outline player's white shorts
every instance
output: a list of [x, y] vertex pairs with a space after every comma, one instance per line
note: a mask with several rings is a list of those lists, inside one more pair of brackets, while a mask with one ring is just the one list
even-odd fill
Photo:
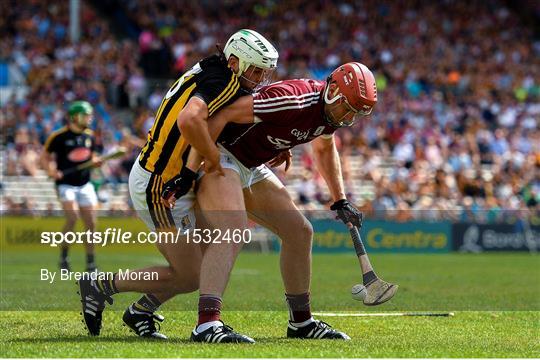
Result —
[[76, 186], [65, 184], [61, 184], [57, 186], [58, 195], [61, 202], [74, 201], [80, 206], [85, 207], [91, 206], [95, 206], [98, 202], [96, 193], [93, 185], [89, 182], [84, 185], [80, 186]]
[[270, 179], [274, 182], [281, 183], [275, 174], [264, 164], [251, 169], [246, 167], [231, 153], [221, 145], [218, 145], [221, 154], [220, 161], [222, 168], [232, 169], [237, 172], [240, 176], [242, 188], [247, 188], [265, 179]]
[[163, 183], [161, 176], [152, 173], [141, 167], [138, 161], [135, 161], [129, 176], [129, 191], [133, 205], [138, 215], [152, 231], [179, 229], [183, 231], [192, 230], [195, 226], [195, 216], [193, 208], [194, 207], [195, 197], [193, 190], [184, 196], [177, 200], [174, 208], [170, 209], [161, 202], [161, 194]]

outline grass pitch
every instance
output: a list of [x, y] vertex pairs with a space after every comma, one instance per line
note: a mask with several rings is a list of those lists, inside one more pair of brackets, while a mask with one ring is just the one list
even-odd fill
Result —
[[[490, 254], [474, 255], [458, 254], [438, 255], [372, 254], [372, 262], [383, 279], [399, 284], [400, 288], [395, 298], [381, 306], [368, 308], [350, 298], [350, 286], [361, 281], [355, 254], [313, 255], [312, 306], [314, 311], [346, 312], [425, 311], [454, 311], [456, 316], [447, 318], [411, 317], [319, 317], [335, 327], [350, 334], [352, 342], [285, 339], [287, 316], [279, 270], [279, 258], [277, 254], [242, 253], [237, 262], [224, 298], [223, 319], [237, 330], [253, 337], [258, 342], [254, 345], [194, 344], [187, 340], [196, 320], [197, 294], [183, 295], [164, 305], [160, 312], [167, 317], [161, 328], [170, 338], [167, 342], [140, 340], [121, 325], [121, 315], [126, 306], [140, 296], [132, 293], [115, 295], [115, 304], [105, 311], [102, 335], [97, 338], [88, 337], [81, 322], [75, 284], [67, 281], [56, 281], [52, 285], [39, 280], [40, 268], [56, 269], [58, 250], [34, 245], [9, 245], [2, 243], [0, 285], [0, 356], [5, 357], [540, 357], [540, 257], [529, 254]], [[103, 270], [112, 271], [122, 268], [134, 268], [163, 263], [157, 251], [151, 247], [136, 248], [124, 247], [98, 249], [98, 263]], [[80, 247], [75, 247], [71, 256], [75, 270], [82, 270], [84, 255]]]

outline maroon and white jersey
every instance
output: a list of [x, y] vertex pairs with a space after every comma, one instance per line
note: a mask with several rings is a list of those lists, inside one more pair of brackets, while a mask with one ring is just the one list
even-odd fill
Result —
[[307, 79], [297, 79], [277, 82], [265, 87], [253, 94], [254, 102], [254, 124], [228, 124], [223, 131], [218, 141], [229, 151], [245, 166], [249, 168], [255, 167], [265, 163], [275, 157], [281, 152], [297, 145], [309, 142], [320, 135], [332, 135], [337, 129], [326, 122], [323, 115], [323, 104], [322, 93], [326, 84], [325, 82]]

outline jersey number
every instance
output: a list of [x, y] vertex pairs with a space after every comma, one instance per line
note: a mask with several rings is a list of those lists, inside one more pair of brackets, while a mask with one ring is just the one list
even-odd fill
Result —
[[274, 145], [275, 145], [275, 148], [279, 150], [284, 149], [290, 148], [291, 146], [290, 144], [291, 142], [287, 140], [276, 138], [271, 137], [273, 136], [267, 135], [267, 139]]
[[201, 72], [202, 70], [199, 63], [197, 63], [189, 70], [180, 77], [174, 85], [170, 88], [165, 96], [165, 99], [168, 99], [174, 95], [180, 88], [187, 78], [189, 78], [194, 75]]

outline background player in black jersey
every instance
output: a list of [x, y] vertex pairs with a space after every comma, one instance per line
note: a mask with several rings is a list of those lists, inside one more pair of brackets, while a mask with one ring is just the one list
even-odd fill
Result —
[[[94, 231], [96, 224], [96, 212], [97, 198], [94, 187], [90, 182], [90, 169], [85, 169], [65, 175], [62, 172], [89, 160], [93, 161], [96, 167], [101, 164], [100, 158], [94, 151], [95, 142], [92, 132], [89, 128], [92, 120], [93, 112], [92, 106], [87, 101], [76, 101], [70, 104], [68, 111], [69, 120], [67, 125], [51, 134], [45, 142], [44, 151], [42, 155], [42, 163], [49, 176], [55, 180], [57, 193], [65, 214], [66, 221], [62, 231], [66, 232], [73, 231], [79, 215], [83, 221], [87, 230]], [[93, 243], [86, 243], [86, 271], [96, 271]], [[68, 244], [61, 244], [60, 268], [70, 270], [70, 264], [68, 258]]]
[[[195, 228], [195, 217], [193, 209], [194, 195], [192, 191], [177, 201], [173, 210], [162, 202], [161, 195], [165, 184], [189, 179], [191, 184], [197, 175], [184, 166], [192, 146], [205, 158], [205, 171], [210, 172], [222, 172], [220, 164], [220, 151], [208, 132], [207, 119], [240, 97], [269, 82], [277, 64], [278, 54], [272, 44], [255, 31], [244, 29], [232, 34], [221, 53], [203, 59], [184, 74], [171, 86], [158, 109], [146, 143], [132, 169], [129, 180], [130, 195], [137, 213], [150, 229], [157, 231], [186, 231]], [[123, 317], [124, 322], [141, 337], [167, 338], [156, 330], [155, 321], [163, 318], [153, 314], [163, 302], [178, 294], [192, 292], [199, 288], [199, 283], [209, 282], [208, 278], [200, 275], [201, 266], [210, 267], [221, 255], [219, 249], [209, 249], [203, 254], [199, 246], [181, 240], [175, 244], [160, 243], [156, 245], [168, 262], [170, 266], [157, 266], [140, 270], [140, 272], [155, 271], [159, 273], [159, 281], [144, 281], [120, 280], [117, 275], [113, 279], [101, 281], [80, 280], [79, 285], [85, 323], [91, 335], [99, 335], [105, 302], [112, 303], [111, 295], [120, 292], [134, 291], [146, 294], [126, 310]], [[201, 292], [199, 302], [199, 316], [197, 332], [200, 336], [192, 336], [192, 341], [207, 342], [254, 342], [251, 338], [236, 333], [216, 319], [214, 303], [222, 301], [211, 294]], [[211, 331], [213, 336], [205, 336]]]

